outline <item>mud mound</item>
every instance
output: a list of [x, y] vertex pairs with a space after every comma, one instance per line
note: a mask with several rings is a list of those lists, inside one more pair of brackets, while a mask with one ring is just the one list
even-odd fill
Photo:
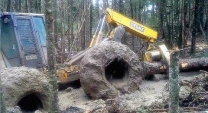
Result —
[[49, 106], [49, 84], [47, 80], [46, 75], [38, 71], [39, 70], [23, 67], [16, 67], [14, 68], [9, 68], [1, 69], [0, 71], [0, 75], [2, 83], [3, 96], [3, 100], [6, 107], [10, 107], [19, 106], [22, 112], [33, 112], [37, 110], [40, 110], [47, 111]]
[[19, 107], [17, 106], [13, 107], [11, 107], [7, 108], [6, 113], [22, 113]]
[[[180, 111], [183, 112], [188, 112], [186, 113], [193, 112], [200, 113], [208, 109], [208, 96], [207, 91], [208, 91], [207, 87], [208, 81], [208, 74], [206, 73], [202, 73], [191, 77], [189, 72], [189, 76], [180, 76], [179, 78], [180, 82], [179, 101]], [[165, 97], [162, 102], [156, 102], [151, 104], [150, 106], [146, 107], [146, 110], [149, 112], [158, 112], [162, 110], [164, 110], [166, 113], [168, 110], [168, 105], [169, 99], [168, 95], [166, 96], [162, 96]], [[164, 88], [165, 88], [167, 93], [169, 92], [168, 86], [169, 86], [167, 81], [167, 86], [166, 84]]]
[[71, 107], [67, 108], [64, 112], [63, 110], [62, 113], [84, 113], [84, 110], [80, 108], [76, 107]]
[[124, 93], [129, 93], [134, 91], [138, 89], [142, 78], [141, 70], [142, 70], [140, 62], [138, 60], [138, 56], [127, 46], [117, 42], [111, 41], [106, 41], [94, 47], [85, 55], [80, 64], [81, 68], [80, 69], [80, 81], [83, 89], [88, 96], [95, 99], [101, 98], [103, 99], [112, 98], [116, 97], [119, 93], [119, 92]]
[[181, 102], [180, 106], [185, 107], [198, 107], [200, 109], [208, 109], [208, 93], [207, 95], [208, 89], [208, 75], [206, 72], [205, 74], [201, 74], [189, 80], [185, 80], [181, 81], [180, 85], [186, 88], [186, 91], [183, 91], [183, 93], [186, 92], [186, 96], [185, 96], [182, 98], [180, 98]]

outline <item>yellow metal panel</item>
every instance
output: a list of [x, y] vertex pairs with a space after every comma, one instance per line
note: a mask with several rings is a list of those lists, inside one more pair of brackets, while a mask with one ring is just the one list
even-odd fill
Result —
[[67, 74], [66, 70], [62, 69], [58, 70], [57, 69], [58, 80], [62, 82], [63, 82], [67, 81], [68, 77], [68, 72]]
[[145, 52], [143, 60], [146, 61], [152, 62], [151, 61], [151, 59], [149, 54], [147, 53], [149, 52]]
[[146, 41], [150, 42], [154, 42], [157, 38], [157, 33], [156, 31], [149, 28], [129, 18], [109, 8], [107, 8], [107, 13], [106, 11], [107, 18], [106, 16], [108, 23], [112, 24], [111, 25], [115, 24], [119, 25], [123, 25], [124, 28], [125, 26], [126, 31], [130, 32], [130, 33], [134, 34], [134, 35], [144, 39]]

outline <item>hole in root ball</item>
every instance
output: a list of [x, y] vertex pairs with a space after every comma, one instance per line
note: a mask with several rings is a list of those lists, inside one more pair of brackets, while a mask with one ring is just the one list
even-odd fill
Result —
[[39, 94], [35, 93], [30, 93], [32, 94], [29, 94], [25, 96], [21, 99], [20, 100], [17, 105], [18, 105], [23, 113], [34, 112], [37, 110], [43, 109], [43, 104], [39, 97], [37, 95]]
[[108, 81], [117, 80], [123, 80], [128, 74], [128, 64], [122, 59], [115, 58], [112, 62], [109, 63], [105, 69], [105, 76]]

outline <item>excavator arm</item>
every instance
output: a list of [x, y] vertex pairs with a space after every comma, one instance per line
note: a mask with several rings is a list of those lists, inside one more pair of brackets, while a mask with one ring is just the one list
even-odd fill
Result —
[[157, 39], [157, 32], [146, 26], [145, 26], [138, 22], [134, 21], [134, 20], [127, 17], [109, 8], [107, 8], [106, 13], [106, 18], [107, 22], [111, 25], [117, 26], [120, 25], [124, 27], [126, 31], [138, 37], [143, 39], [147, 42], [155, 42]]
[[[107, 22], [108, 26], [113, 26], [114, 29], [109, 31], [111, 32], [110, 33], [108, 37], [109, 38], [111, 39], [117, 37], [115, 38], [119, 38], [117, 36], [118, 33], [122, 34], [126, 31], [138, 37], [143, 39], [147, 42], [151, 42], [152, 43], [156, 41], [157, 39], [157, 31], [153, 30], [150, 28], [138, 22], [123, 15], [109, 8], [108, 7], [103, 15], [102, 15], [97, 28], [92, 39], [91, 44], [90, 42], [90, 47], [92, 47], [98, 44], [102, 41], [101, 37], [102, 37], [103, 33], [102, 31], [103, 27]], [[120, 26], [122, 27], [126, 30], [125, 31], [121, 30], [120, 32], [119, 29], [121, 28], [116, 28]], [[121, 35], [118, 36], [122, 37]]]

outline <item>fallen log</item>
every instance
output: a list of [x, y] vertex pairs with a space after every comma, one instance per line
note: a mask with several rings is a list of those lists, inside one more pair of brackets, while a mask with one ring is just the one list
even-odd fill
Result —
[[[204, 57], [200, 58], [196, 58], [188, 59], [180, 59], [179, 62], [179, 66], [180, 72], [194, 71], [201, 70], [207, 70], [208, 68], [208, 58]], [[143, 75], [147, 76], [155, 74], [166, 73], [167, 71], [167, 66], [165, 66], [165, 64], [161, 62], [150, 62], [144, 61], [143, 63], [143, 67], [145, 70], [145, 74]]]

